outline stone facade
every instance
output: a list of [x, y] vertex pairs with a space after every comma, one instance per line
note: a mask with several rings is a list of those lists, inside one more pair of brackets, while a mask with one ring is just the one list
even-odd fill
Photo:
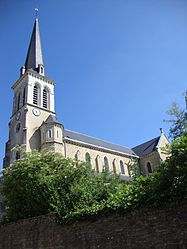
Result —
[[159, 142], [155, 150], [152, 152], [148, 154], [143, 156], [144, 157], [140, 157], [139, 162], [142, 174], [144, 175], [148, 175], [149, 174], [147, 166], [148, 163], [150, 163], [152, 171], [159, 166], [160, 166], [161, 162], [165, 160], [168, 156], [168, 155], [164, 150], [169, 143], [167, 139], [163, 133], [162, 133], [160, 137]]
[[66, 225], [57, 225], [52, 218], [43, 216], [21, 221], [19, 222], [0, 226], [0, 249], [94, 249], [98, 248], [103, 249], [187, 249], [187, 217], [186, 212], [187, 204], [182, 202], [179, 206], [171, 208], [167, 208], [154, 211], [146, 211], [144, 210], [128, 214], [112, 216], [95, 220]]
[[123, 162], [124, 168], [125, 176], [130, 176], [130, 172], [129, 171], [128, 166], [131, 160], [131, 156], [123, 155], [119, 153], [116, 152], [116, 153], [109, 151], [103, 149], [103, 150], [93, 146], [83, 145], [80, 143], [71, 143], [70, 141], [66, 141], [65, 145], [66, 147], [66, 155], [71, 158], [77, 159], [81, 161], [85, 161], [86, 154], [89, 153], [90, 157], [90, 161], [92, 166], [95, 170], [97, 172], [101, 172], [103, 171], [105, 162], [104, 163], [104, 158], [108, 158], [108, 164], [109, 170], [114, 172], [118, 174], [122, 174], [122, 171], [120, 165], [120, 161]]

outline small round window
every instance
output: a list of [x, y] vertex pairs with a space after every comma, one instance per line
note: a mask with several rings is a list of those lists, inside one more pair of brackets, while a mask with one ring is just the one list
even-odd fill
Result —
[[21, 130], [20, 129], [21, 126], [19, 122], [16, 126], [16, 131], [17, 133]]

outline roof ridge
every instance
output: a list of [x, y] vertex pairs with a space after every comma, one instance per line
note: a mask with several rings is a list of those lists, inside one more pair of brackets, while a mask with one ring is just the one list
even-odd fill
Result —
[[[151, 145], [153, 142], [153, 141], [160, 138], [160, 136], [158, 136], [145, 142], [137, 145], [137, 146], [132, 147], [132, 149], [133, 149], [146, 144], [147, 143], [152, 141]], [[148, 145], [147, 149], [149, 147]]]
[[73, 132], [80, 135], [86, 136], [90, 138], [91, 138], [104, 142], [114, 145], [115, 145], [125, 148], [132, 150], [130, 147], [123, 146], [119, 144], [113, 143], [105, 140], [99, 139], [95, 137], [88, 135], [77, 132], [71, 130], [65, 129], [65, 131], [68, 131]]

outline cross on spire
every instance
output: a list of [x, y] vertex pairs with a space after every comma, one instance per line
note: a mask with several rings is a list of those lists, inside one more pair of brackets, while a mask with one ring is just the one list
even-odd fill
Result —
[[39, 18], [38, 17], [38, 13], [39, 9], [37, 8], [35, 8], [35, 19]]

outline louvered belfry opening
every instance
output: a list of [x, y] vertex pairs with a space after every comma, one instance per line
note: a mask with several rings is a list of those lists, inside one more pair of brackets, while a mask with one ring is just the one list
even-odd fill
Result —
[[47, 91], [45, 88], [43, 91], [43, 107], [46, 108], [48, 107], [48, 101], [47, 97], [48, 93], [47, 95]]
[[38, 105], [38, 88], [35, 84], [33, 91], [33, 104]]

